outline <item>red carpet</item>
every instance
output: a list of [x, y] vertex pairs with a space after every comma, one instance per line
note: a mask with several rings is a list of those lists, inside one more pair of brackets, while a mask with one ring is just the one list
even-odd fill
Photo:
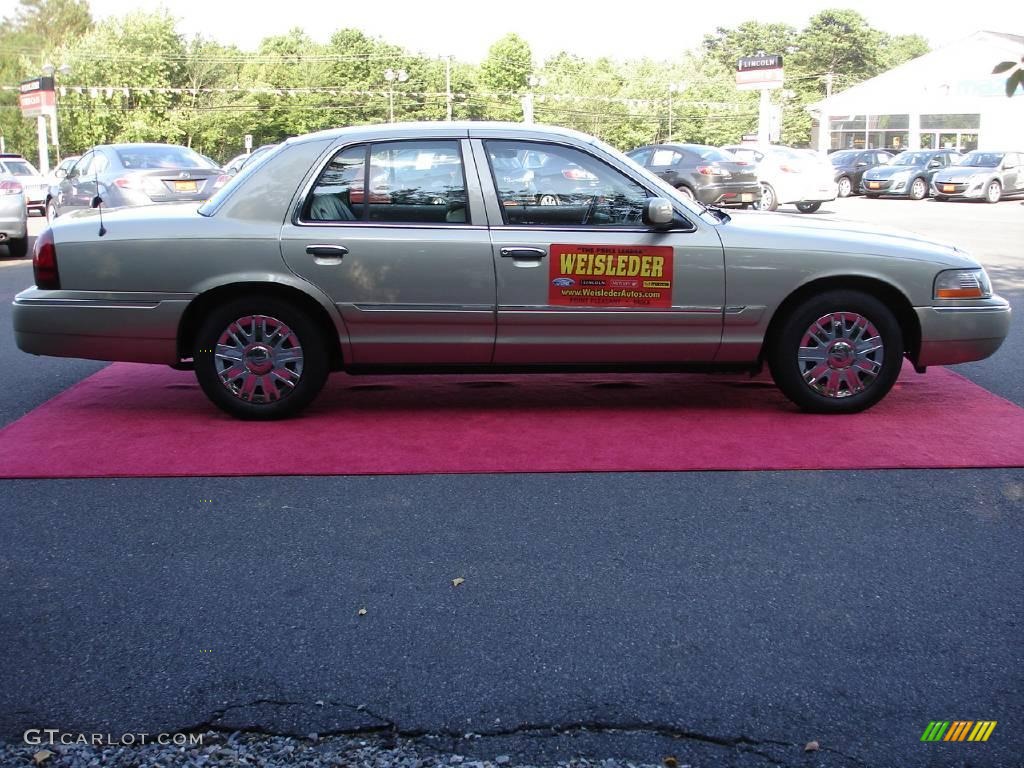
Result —
[[882, 403], [866, 413], [843, 417], [804, 415], [789, 404], [768, 380], [735, 376], [599, 374], [514, 376], [333, 376], [316, 404], [300, 418], [276, 423], [241, 423], [219, 412], [203, 397], [192, 374], [155, 366], [115, 364], [74, 386], [0, 432], [0, 477], [17, 478], [243, 475], [296, 475], [683, 470], [1024, 467], [1024, 410], [951, 372], [937, 368], [922, 377], [905, 368], [896, 387]]

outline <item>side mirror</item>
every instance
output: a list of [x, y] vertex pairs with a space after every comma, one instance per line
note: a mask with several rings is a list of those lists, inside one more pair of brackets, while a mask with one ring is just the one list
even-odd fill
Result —
[[650, 198], [647, 201], [644, 211], [643, 220], [645, 225], [660, 226], [664, 226], [672, 224], [674, 217], [674, 210], [670, 201], [664, 198]]
[[856, 164], [857, 167], [865, 167], [869, 164], [865, 161], [858, 161]]
[[55, 178], [59, 180], [64, 179], [67, 175], [67, 170], [63, 168], [57, 168], [54, 173]]
[[99, 195], [95, 195], [90, 201], [90, 208], [96, 208], [100, 207], [103, 203], [102, 199]]

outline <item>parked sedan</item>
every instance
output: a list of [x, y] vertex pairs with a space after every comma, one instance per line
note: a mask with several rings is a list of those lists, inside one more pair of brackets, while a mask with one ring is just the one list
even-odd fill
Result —
[[166, 144], [116, 144], [97, 146], [85, 153], [60, 181], [47, 204], [47, 216], [50, 221], [72, 210], [92, 208], [99, 203], [107, 207], [137, 206], [158, 202], [205, 201], [230, 178], [208, 159], [185, 147]]
[[931, 179], [938, 172], [954, 163], [960, 156], [957, 152], [950, 150], [916, 150], [902, 152], [890, 161], [888, 165], [877, 167], [866, 172], [863, 176], [861, 190], [867, 198], [876, 198], [882, 196], [901, 196], [916, 200], [921, 200], [928, 196]]
[[27, 210], [23, 187], [18, 179], [6, 173], [0, 173], [0, 246], [7, 246], [10, 257], [17, 258], [24, 258], [27, 253], [28, 236], [27, 229]]
[[937, 201], [959, 198], [964, 199], [983, 199], [989, 203], [997, 203], [1002, 197], [1024, 193], [1024, 153], [1010, 152], [988, 152], [972, 151], [966, 155], [955, 165], [936, 174], [932, 182], [932, 193]]
[[844, 150], [831, 154], [828, 158], [835, 170], [835, 178], [838, 188], [838, 197], [847, 197], [852, 194], [860, 192], [862, 179], [865, 172], [877, 167], [887, 165], [892, 159], [894, 155], [888, 151], [872, 149], [870, 150]]
[[638, 148], [626, 154], [632, 159], [652, 171], [678, 190], [684, 196], [697, 199], [706, 204], [726, 206], [753, 206], [759, 203], [761, 196], [761, 188], [754, 164], [737, 160], [728, 153], [711, 146], [688, 144], [661, 144]]
[[27, 209], [42, 214], [44, 210], [48, 184], [45, 177], [40, 174], [34, 166], [21, 155], [13, 154], [0, 154], [0, 174], [6, 174], [15, 178], [22, 186]]
[[838, 190], [831, 164], [811, 153], [779, 145], [742, 144], [724, 147], [736, 160], [756, 165], [758, 177], [761, 183], [762, 191], [759, 209], [773, 212], [782, 204], [793, 204], [802, 213], [813, 213], [820, 209], [822, 203], [836, 199]]
[[[96, 210], [60, 218], [37, 238], [33, 259], [35, 284], [14, 299], [13, 327], [18, 347], [33, 354], [144, 362], [191, 368], [211, 402], [239, 418], [270, 419], [294, 414], [314, 400], [331, 371], [540, 371], [596, 369], [756, 371], [766, 363], [780, 389], [804, 410], [843, 414], [869, 408], [891, 389], [907, 357], [922, 374], [928, 366], [978, 360], [996, 352], [1007, 332], [1011, 312], [978, 262], [956, 248], [898, 234], [855, 230], [845, 223], [796, 221], [784, 216], [736, 216], [699, 204], [596, 138], [558, 128], [470, 122], [355, 126], [294, 138], [250, 164], [203, 206], [184, 204], [119, 209], [104, 213], [102, 237]], [[556, 156], [596, 177], [591, 195], [554, 206], [519, 200], [496, 166], [526, 151]], [[359, 176], [362, 190], [370, 189], [371, 169], [387, 169], [401, 161], [406, 192], [401, 198], [350, 195]], [[455, 163], [459, 172], [443, 201], [414, 193], [416, 174], [429, 181]]]

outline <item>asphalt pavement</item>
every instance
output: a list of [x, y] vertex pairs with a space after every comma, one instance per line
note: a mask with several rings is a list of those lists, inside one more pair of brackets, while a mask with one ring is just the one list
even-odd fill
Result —
[[[578, 754], [658, 763], [667, 754], [691, 766], [1019, 766], [1024, 764], [1024, 470], [919, 471], [761, 472], [11, 481], [0, 485], [0, 737], [17, 742], [28, 726], [86, 733], [156, 732], [210, 728], [307, 735], [361, 731], [419, 736], [467, 754], [549, 763]], [[836, 201], [814, 215], [895, 225], [958, 244], [982, 260], [1016, 311], [1011, 337], [994, 358], [955, 369], [1022, 407], [1024, 209], [1018, 201], [989, 206], [853, 199]], [[29, 266], [0, 261], [0, 352], [7, 362], [0, 420], [7, 424], [103, 365], [93, 362], [35, 358], [16, 351], [10, 332], [10, 297], [32, 281]], [[986, 743], [921, 743], [921, 733], [933, 719], [999, 721]], [[821, 450], [843, 450], [839, 431], [821, 435]]]

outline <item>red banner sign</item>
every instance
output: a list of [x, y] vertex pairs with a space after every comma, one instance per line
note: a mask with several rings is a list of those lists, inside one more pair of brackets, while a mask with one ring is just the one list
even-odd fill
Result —
[[604, 306], [650, 308], [670, 308], [672, 304], [673, 248], [668, 246], [644, 246], [562, 245], [551, 245], [549, 256], [549, 304], [567, 306]]

